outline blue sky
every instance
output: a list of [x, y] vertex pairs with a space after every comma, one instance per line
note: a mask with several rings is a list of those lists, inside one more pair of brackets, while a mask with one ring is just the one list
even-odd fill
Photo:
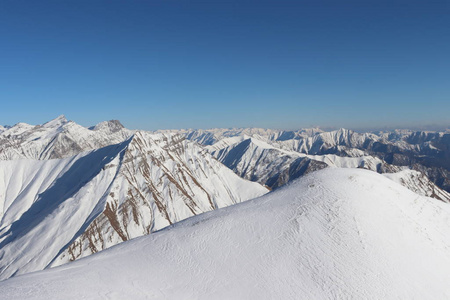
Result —
[[450, 126], [450, 1], [301, 1], [255, 1], [243, 0], [215, 1], [161, 0], [129, 1], [72, 0], [38, 1], [5, 0], [0, 2], [0, 124], [12, 124], [22, 121], [37, 125], [62, 114], [85, 126], [111, 119], [118, 119], [129, 128], [141, 129], [234, 127], [262, 127], [292, 129], [311, 126], [361, 128]]

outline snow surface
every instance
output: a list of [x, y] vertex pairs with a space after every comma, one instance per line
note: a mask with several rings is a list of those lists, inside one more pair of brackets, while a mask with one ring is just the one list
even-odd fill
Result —
[[116, 175], [121, 153], [126, 149], [128, 142], [107, 147], [94, 151], [80, 154], [74, 157], [60, 160], [35, 161], [31, 160], [0, 161], [0, 189], [5, 192], [0, 195], [0, 203], [2, 207], [0, 234], [0, 278], [4, 279], [14, 275], [44, 269], [74, 237], [102, 211], [111, 183]]
[[450, 206], [434, 199], [420, 196], [377, 173], [359, 169], [336, 169], [328, 168], [305, 176], [268, 195], [226, 208], [196, 216], [148, 236], [129, 241], [81, 260], [56, 268], [16, 277], [0, 283], [0, 299], [243, 299], [448, 299], [450, 295]]
[[145, 235], [191, 216], [251, 199], [265, 194], [269, 191], [259, 184], [242, 179], [215, 159], [197, 144], [178, 136], [166, 134], [152, 134], [137, 131], [133, 137], [122, 143], [79, 154], [70, 158], [47, 160], [24, 160], [0, 161], [0, 280], [52, 266], [60, 265], [105, 249], [129, 239]]

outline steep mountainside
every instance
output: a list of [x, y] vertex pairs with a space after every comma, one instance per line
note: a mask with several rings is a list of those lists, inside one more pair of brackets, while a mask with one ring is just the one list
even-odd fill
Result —
[[316, 160], [312, 160], [305, 156], [298, 153], [285, 151], [253, 138], [246, 137], [238, 138], [234, 137], [225, 139], [211, 146], [206, 146], [207, 150], [221, 162], [243, 178], [260, 183], [272, 189], [277, 188], [285, 184], [289, 181], [313, 171], [327, 167], [327, 164]]
[[43, 269], [50, 265], [58, 265], [96, 252], [126, 240], [149, 233], [196, 214], [244, 201], [267, 193], [267, 189], [256, 183], [249, 182], [240, 178], [196, 144], [177, 135], [151, 134], [137, 131], [132, 137], [121, 143], [63, 159], [47, 160], [24, 160], [0, 161], [0, 205], [2, 209], [0, 235], [0, 278], [5, 279], [11, 276]]
[[119, 171], [110, 187], [110, 191], [106, 199], [106, 208], [78, 238], [72, 242], [52, 265], [58, 265], [102, 250], [123, 241], [155, 231], [184, 219], [204, 212], [231, 205], [265, 194], [269, 191], [260, 185], [243, 180], [212, 157], [203, 149], [177, 135], [153, 135], [143, 132], [137, 132], [127, 149]]
[[450, 205], [418, 195], [374, 172], [355, 169], [332, 169], [328, 168], [308, 175], [274, 192], [260, 198], [191, 218], [151, 235], [127, 242], [82, 260], [61, 267], [14, 278], [0, 283], [0, 299], [80, 299], [84, 298], [183, 299], [443, 299], [450, 297], [450, 230]]

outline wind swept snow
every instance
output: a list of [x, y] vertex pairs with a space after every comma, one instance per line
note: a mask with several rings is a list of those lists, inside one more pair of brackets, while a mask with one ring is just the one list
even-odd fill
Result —
[[70, 299], [95, 298], [118, 299], [347, 299], [441, 299], [450, 298], [450, 205], [419, 195], [377, 173], [359, 169], [334, 169], [330, 168], [309, 174], [268, 195], [237, 205], [196, 216], [148, 236], [129, 241], [84, 259], [56, 268], [16, 277], [0, 283], [0, 299]]

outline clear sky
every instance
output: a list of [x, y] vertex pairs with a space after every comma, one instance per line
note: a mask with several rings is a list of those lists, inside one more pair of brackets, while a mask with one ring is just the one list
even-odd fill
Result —
[[416, 0], [337, 1], [231, 0], [227, 1], [151, 0], [140, 1], [60, 0], [1, 0], [0, 8], [0, 124], [14, 124], [21, 121], [33, 124], [42, 123], [61, 114], [85, 126], [111, 119], [119, 119], [127, 128], [138, 129], [236, 127], [258, 127], [291, 129], [314, 126], [358, 128], [442, 126], [450, 126], [450, 1]]

